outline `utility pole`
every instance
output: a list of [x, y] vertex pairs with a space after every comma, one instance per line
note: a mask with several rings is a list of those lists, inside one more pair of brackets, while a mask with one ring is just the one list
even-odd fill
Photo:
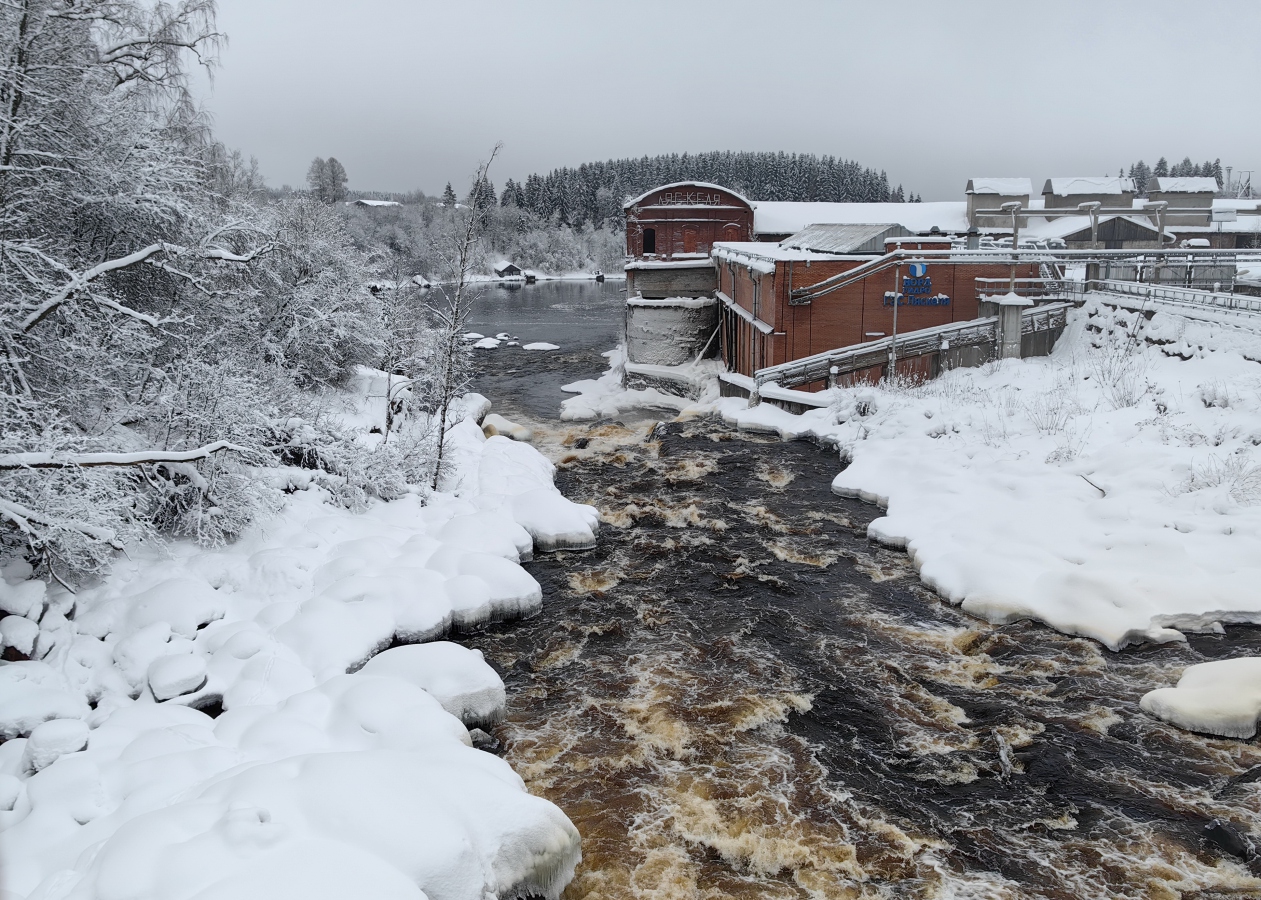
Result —
[[1022, 207], [1021, 201], [1010, 201], [1002, 204], [1001, 209], [1010, 213], [1012, 218], [1012, 257], [1010, 273], [1009, 293], [1016, 293], [1016, 279], [1019, 238], [1019, 218]]
[[[895, 276], [893, 296], [893, 317], [889, 370], [887, 381], [891, 386], [894, 382], [897, 356], [896, 351], [898, 315], [901, 293], [900, 259], [895, 266]], [[901, 252], [901, 244], [899, 241], [896, 246], [897, 252]]]

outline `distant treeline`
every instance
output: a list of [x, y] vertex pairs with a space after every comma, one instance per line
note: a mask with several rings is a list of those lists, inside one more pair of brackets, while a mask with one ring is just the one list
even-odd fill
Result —
[[1129, 167], [1128, 174], [1134, 181], [1139, 194], [1145, 197], [1148, 178], [1153, 177], [1212, 177], [1216, 179], [1219, 189], [1224, 186], [1224, 174], [1220, 158], [1195, 165], [1189, 157], [1184, 157], [1182, 162], [1170, 165], [1166, 158], [1161, 156], [1153, 168], [1141, 160]]
[[544, 175], [530, 174], [523, 183], [508, 180], [499, 196], [501, 205], [515, 205], [545, 218], [572, 225], [620, 225], [623, 201], [657, 186], [682, 181], [700, 181], [720, 184], [759, 201], [918, 202], [919, 196], [905, 193], [901, 185], [891, 189], [886, 173], [867, 168], [854, 161], [810, 154], [723, 151], [697, 154], [675, 154], [587, 163], [574, 168], [558, 168]]

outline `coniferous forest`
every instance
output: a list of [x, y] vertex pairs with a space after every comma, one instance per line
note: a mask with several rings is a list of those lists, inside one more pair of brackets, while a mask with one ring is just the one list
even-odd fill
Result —
[[864, 202], [917, 201], [919, 196], [906, 194], [901, 185], [891, 188], [886, 173], [862, 166], [857, 162], [827, 155], [723, 151], [610, 160], [554, 169], [545, 175], [530, 174], [523, 183], [508, 181], [500, 198], [503, 205], [514, 204], [547, 219], [556, 215], [561, 222], [576, 225], [589, 223], [597, 227], [621, 217], [623, 200], [663, 184], [684, 181], [701, 181], [722, 184], [754, 200], [783, 201]]

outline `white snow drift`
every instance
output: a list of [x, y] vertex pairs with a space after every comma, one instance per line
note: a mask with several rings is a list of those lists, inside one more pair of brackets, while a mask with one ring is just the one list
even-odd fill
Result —
[[415, 494], [358, 514], [325, 503], [319, 486], [292, 494], [282, 512], [230, 547], [207, 551], [185, 543], [134, 550], [101, 585], [73, 594], [29, 579], [29, 566], [10, 565], [0, 585], [3, 643], [35, 659], [0, 665], [0, 855], [0, 896], [37, 898], [341, 898], [359, 896], [464, 900], [559, 895], [579, 857], [579, 835], [556, 806], [528, 794], [506, 762], [472, 748], [467, 727], [492, 723], [504, 715], [504, 684], [478, 653], [450, 643], [390, 645], [439, 638], [451, 629], [533, 613], [543, 601], [538, 583], [517, 564], [537, 550], [595, 544], [596, 510], [567, 502], [552, 485], [553, 466], [531, 447], [499, 436], [486, 439], [471, 416], [452, 429], [453, 491], [422, 502]]
[[1190, 666], [1185, 669], [1176, 687], [1156, 689], [1146, 694], [1139, 703], [1144, 711], [1181, 728], [1227, 737], [1250, 738], [1256, 734], [1258, 723], [1261, 719], [1261, 658], [1248, 657], [1209, 662]]

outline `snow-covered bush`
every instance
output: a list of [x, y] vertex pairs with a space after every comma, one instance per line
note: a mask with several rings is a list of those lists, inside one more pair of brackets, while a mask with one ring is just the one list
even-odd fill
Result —
[[1212, 456], [1201, 462], [1193, 465], [1191, 474], [1180, 486], [1180, 494], [1212, 488], [1224, 488], [1233, 501], [1242, 505], [1251, 505], [1261, 502], [1261, 467], [1254, 463], [1249, 453], [1238, 451], [1225, 456]]
[[[268, 200], [255, 166], [215, 144], [186, 91], [185, 55], [212, 60], [217, 39], [212, 0], [152, 4], [136, 0], [43, 0], [0, 7], [0, 55], [14, 62], [0, 71], [0, 95], [24, 99], [0, 106], [0, 499], [0, 558], [18, 550], [60, 577], [101, 570], [130, 541], [170, 533], [213, 544], [229, 540], [278, 501], [277, 488], [258, 469], [284, 463], [287, 445], [276, 439], [276, 422], [309, 417], [310, 396], [343, 386], [359, 365], [382, 365], [389, 328], [380, 299], [368, 289], [375, 265], [350, 239], [341, 213], [307, 199]], [[430, 473], [433, 448], [418, 438], [364, 441], [340, 425], [320, 445], [330, 484], [340, 485], [350, 506], [369, 496], [394, 497]], [[389, 364], [414, 381], [425, 358], [423, 346]]]

